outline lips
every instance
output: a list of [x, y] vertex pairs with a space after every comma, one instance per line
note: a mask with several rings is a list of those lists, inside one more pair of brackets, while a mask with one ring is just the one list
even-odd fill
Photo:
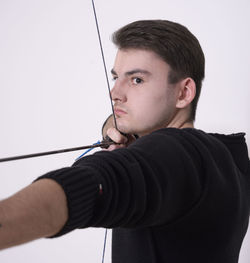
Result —
[[115, 107], [114, 109], [115, 115], [120, 115], [118, 116], [123, 115], [128, 113], [124, 110], [118, 107]]

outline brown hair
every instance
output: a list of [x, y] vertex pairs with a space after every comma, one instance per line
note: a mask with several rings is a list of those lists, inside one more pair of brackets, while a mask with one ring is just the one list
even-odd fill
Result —
[[196, 83], [196, 95], [191, 104], [191, 114], [190, 119], [193, 120], [195, 119], [196, 110], [202, 84], [202, 80], [204, 79], [205, 63], [205, 58], [198, 40], [187, 28], [177, 23], [165, 20], [141, 20], [129, 24], [123, 27], [114, 33], [112, 37], [113, 43], [120, 49], [126, 49], [130, 48], [150, 50], [159, 55], [171, 68], [168, 78], [169, 83], [173, 84], [187, 77], [191, 77]]

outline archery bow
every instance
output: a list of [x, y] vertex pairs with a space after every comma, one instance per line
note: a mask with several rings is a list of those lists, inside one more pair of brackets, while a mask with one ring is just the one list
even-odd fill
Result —
[[[0, 162], [5, 162], [23, 159], [38, 157], [43, 156], [56, 154], [69, 152], [82, 150], [85, 149], [90, 149], [99, 147], [104, 148], [108, 148], [110, 145], [115, 144], [109, 137], [106, 137], [103, 141], [97, 144], [82, 146], [70, 148], [49, 151], [36, 153], [21, 155], [2, 158], [0, 158]], [[106, 79], [108, 90], [113, 116], [115, 127], [118, 131], [117, 124], [114, 112], [114, 108], [113, 106], [111, 93], [110, 86], [108, 78], [107, 69], [103, 50], [101, 38], [96, 11], [95, 7], [94, 0], [91, 0], [92, 4], [95, 21], [98, 37], [101, 53], [104, 68]]]
[[[114, 108], [113, 106], [111, 92], [108, 77], [107, 71], [104, 54], [102, 44], [99, 27], [96, 12], [95, 7], [94, 0], [92, 0], [92, 4], [95, 20], [96, 26], [99, 42], [102, 58], [105, 74], [108, 88], [109, 96], [110, 98], [112, 111], [114, 120], [115, 127], [118, 131], [116, 119], [114, 112]], [[105, 251], [106, 247], [107, 233], [107, 229], [106, 227], [105, 232], [104, 243], [102, 257], [102, 263], [104, 263]]]
[[[111, 145], [116, 143], [109, 138], [105, 138], [102, 142], [96, 144], [90, 145], [71, 148], [42, 152], [16, 156], [1, 158], [0, 157], [0, 162], [5, 162], [17, 160], [30, 158], [43, 156], [62, 153], [76, 151], [84, 149], [96, 148], [97, 147], [107, 148]], [[106, 79], [108, 90], [114, 121], [115, 128], [118, 130], [114, 110], [109, 82], [108, 77], [104, 54], [102, 44], [98, 21], [95, 7], [94, 0], [90, 0], [92, 1], [92, 5], [95, 21], [98, 37], [101, 53], [104, 68]], [[106, 246], [107, 232], [107, 228], [105, 231], [104, 244], [102, 256], [102, 263], [104, 262], [105, 250]]]

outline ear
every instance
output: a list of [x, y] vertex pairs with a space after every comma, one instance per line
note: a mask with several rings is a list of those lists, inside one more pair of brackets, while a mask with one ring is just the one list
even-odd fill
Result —
[[196, 94], [196, 85], [193, 79], [191, 78], [187, 78], [185, 79], [184, 79], [179, 83], [180, 87], [178, 96], [176, 104], [176, 108], [184, 108], [188, 106], [192, 101], [194, 98]]

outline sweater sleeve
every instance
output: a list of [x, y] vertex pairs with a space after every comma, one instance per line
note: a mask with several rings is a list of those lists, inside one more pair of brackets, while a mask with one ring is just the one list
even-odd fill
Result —
[[56, 180], [63, 188], [67, 196], [69, 215], [69, 219], [65, 226], [56, 236], [59, 236], [77, 228], [82, 228], [91, 226], [96, 227], [142, 227], [168, 224], [176, 220], [186, 214], [198, 201], [202, 191], [202, 182], [199, 157], [192, 147], [186, 142], [181, 143], [182, 139], [180, 133], [173, 130], [169, 133], [160, 130], [138, 140], [129, 147], [112, 151], [113, 152], [102, 151], [78, 160], [72, 167], [63, 169], [48, 173], [40, 178], [50, 178]]

